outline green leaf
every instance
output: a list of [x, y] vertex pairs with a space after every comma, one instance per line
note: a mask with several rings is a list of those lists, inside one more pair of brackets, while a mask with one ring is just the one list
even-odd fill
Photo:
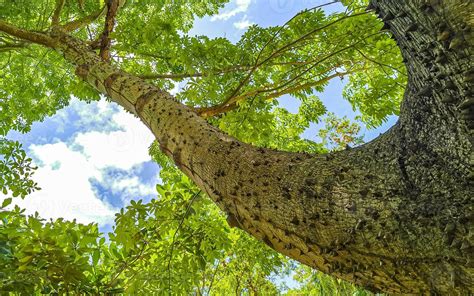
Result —
[[11, 204], [12, 202], [12, 198], [7, 198], [3, 200], [2, 204], [2, 208], [4, 208]]
[[32, 261], [33, 257], [34, 256], [27, 256], [20, 258], [17, 260], [21, 263], [28, 263]]
[[100, 256], [100, 250], [97, 249], [93, 251], [92, 258], [92, 262], [94, 266], [98, 264]]

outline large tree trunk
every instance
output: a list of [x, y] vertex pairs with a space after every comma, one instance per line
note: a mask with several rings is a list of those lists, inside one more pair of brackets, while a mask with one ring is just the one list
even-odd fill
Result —
[[373, 1], [372, 7], [385, 18], [407, 61], [409, 80], [399, 122], [387, 132], [370, 143], [357, 148], [326, 155], [314, 155], [282, 152], [253, 147], [225, 135], [167, 93], [104, 62], [81, 41], [61, 34], [55, 46], [62, 51], [65, 58], [77, 66], [76, 73], [94, 87], [137, 116], [151, 129], [166, 154], [229, 215], [229, 223], [243, 229], [278, 251], [305, 264], [373, 290], [392, 293], [464, 295], [474, 292], [473, 246], [474, 242], [473, 215], [472, 150], [473, 107], [472, 100], [473, 63], [471, 59], [472, 41], [472, 4], [459, 0], [446, 1], [441, 5], [434, 1]]

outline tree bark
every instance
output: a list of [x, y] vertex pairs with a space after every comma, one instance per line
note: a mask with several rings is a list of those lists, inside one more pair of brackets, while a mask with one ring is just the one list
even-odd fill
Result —
[[81, 41], [63, 34], [52, 36], [57, 40], [54, 47], [61, 51], [67, 60], [77, 66], [76, 74], [142, 120], [155, 135], [163, 152], [173, 159], [177, 166], [192, 179], [229, 215], [229, 224], [243, 229], [281, 253], [317, 269], [373, 290], [397, 294], [424, 294], [465, 295], [474, 293], [474, 254], [472, 146], [473, 142], [472, 65], [472, 4], [459, 0], [444, 1], [440, 4], [436, 1], [400, 1], [378, 0], [370, 5], [385, 19], [407, 62], [409, 80], [398, 123], [375, 140], [358, 148], [322, 155], [275, 151], [242, 143], [211, 126], [191, 109], [178, 102], [169, 94], [104, 62]]

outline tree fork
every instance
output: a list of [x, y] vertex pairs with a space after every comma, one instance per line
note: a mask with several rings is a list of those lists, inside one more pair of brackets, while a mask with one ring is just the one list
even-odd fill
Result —
[[[459, 0], [446, 1], [441, 5], [434, 1], [375, 1], [369, 6], [382, 16], [399, 44], [407, 63], [409, 81], [403, 103], [399, 122], [386, 133], [369, 143], [360, 147], [325, 155], [290, 153], [254, 147], [236, 140], [208, 124], [191, 109], [178, 102], [169, 94], [104, 62], [84, 42], [62, 34], [53, 45], [63, 53], [67, 60], [77, 66], [76, 73], [99, 91], [139, 117], [152, 130], [164, 152], [229, 215], [230, 224], [240, 227], [278, 251], [310, 266], [373, 290], [397, 294], [444, 294], [463, 295], [474, 292], [473, 238], [472, 133], [472, 63], [470, 51], [472, 47], [470, 10], [473, 5]], [[466, 46], [459, 45], [458, 38], [464, 39]], [[18, 32], [7, 26], [9, 33]]]

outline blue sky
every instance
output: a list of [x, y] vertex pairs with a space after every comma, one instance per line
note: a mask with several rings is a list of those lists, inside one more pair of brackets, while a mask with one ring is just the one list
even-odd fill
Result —
[[[43, 122], [34, 124], [31, 131], [27, 134], [10, 133], [8, 137], [20, 141], [39, 167], [34, 178], [43, 189], [16, 203], [27, 209], [27, 213], [38, 211], [41, 216], [47, 218], [64, 218], [84, 223], [98, 222], [102, 230], [108, 230], [113, 223], [114, 213], [134, 199], [143, 199], [148, 200], [156, 195], [155, 185], [159, 182], [159, 167], [149, 159], [148, 148], [153, 140], [152, 135], [138, 119], [123, 111], [120, 107], [104, 100], [87, 104], [74, 99], [69, 106]], [[221, 10], [218, 15], [197, 20], [190, 34], [208, 35], [210, 37], [226, 37], [234, 42], [238, 40], [248, 26], [255, 24], [262, 26], [270, 26], [283, 24], [300, 10], [325, 3], [325, 1], [303, 0], [233, 0]], [[320, 96], [328, 110], [340, 116], [347, 116], [353, 119], [357, 115], [347, 101], [341, 97], [343, 82], [334, 80]], [[388, 123], [376, 130], [362, 129], [367, 141], [385, 130], [395, 122], [394, 116]], [[293, 112], [297, 111], [298, 105], [297, 101], [288, 96], [279, 99], [281, 105]], [[314, 125], [303, 134], [305, 138], [316, 139], [318, 125]], [[328, 13], [342, 9], [341, 4], [333, 4], [324, 8]]]
[[103, 100], [89, 104], [73, 99], [69, 106], [43, 122], [34, 124], [30, 133], [26, 134], [10, 133], [9, 137], [22, 142], [28, 153], [39, 168], [33, 177], [43, 189], [32, 194], [24, 200], [17, 202], [20, 206], [26, 208], [29, 213], [38, 211], [42, 217], [74, 219], [83, 223], [98, 222], [102, 229], [110, 229], [115, 213], [133, 199], [150, 199], [156, 195], [155, 185], [159, 182], [159, 167], [149, 159], [148, 148], [153, 140], [151, 133], [133, 116], [123, 111], [116, 105]]

